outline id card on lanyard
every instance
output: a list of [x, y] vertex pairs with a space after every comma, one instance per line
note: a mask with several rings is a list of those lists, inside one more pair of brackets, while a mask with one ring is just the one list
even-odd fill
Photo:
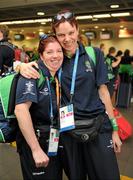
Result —
[[53, 123], [54, 125], [53, 120], [54, 116], [53, 115], [53, 111], [52, 96], [51, 92], [50, 83], [48, 77], [46, 77], [46, 81], [48, 86], [50, 99], [50, 118], [51, 122], [50, 133], [49, 139], [48, 150], [48, 156], [55, 156], [57, 155], [59, 140], [59, 130], [55, 128], [54, 129]]
[[48, 149], [48, 156], [56, 156], [57, 155], [59, 140], [59, 130], [54, 128], [55, 127], [51, 127], [50, 130], [50, 135]]
[[[72, 103], [72, 99], [74, 94], [75, 85], [76, 77], [78, 62], [79, 54], [79, 49], [77, 48], [74, 62], [74, 66], [72, 76], [71, 86], [70, 95], [71, 99], [70, 100], [70, 104], [66, 105], [68, 106], [60, 107], [59, 111], [60, 117], [60, 132], [62, 132], [70, 130], [75, 128], [74, 113], [74, 108]], [[61, 83], [61, 70], [59, 73], [59, 79]]]
[[62, 107], [59, 109], [60, 117], [60, 132], [62, 132], [76, 128], [75, 127], [74, 119], [73, 104], [70, 104], [70, 105]]

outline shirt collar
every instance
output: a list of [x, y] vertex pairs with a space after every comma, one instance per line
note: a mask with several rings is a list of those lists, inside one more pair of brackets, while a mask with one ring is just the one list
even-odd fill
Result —
[[[85, 54], [86, 52], [84, 46], [80, 43], [78, 41], [79, 49], [79, 56], [81, 56]], [[75, 54], [71, 57], [69, 57], [65, 55], [64, 54], [65, 58], [66, 59], [71, 59], [69, 60], [73, 59], [74, 56], [75, 58]]]

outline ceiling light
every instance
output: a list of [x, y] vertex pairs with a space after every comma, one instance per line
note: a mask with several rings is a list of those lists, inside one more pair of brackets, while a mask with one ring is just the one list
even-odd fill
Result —
[[96, 29], [97, 29], [100, 27], [98, 26], [93, 27]]
[[51, 22], [53, 20], [50, 18], [46, 18], [48, 19], [41, 19], [27, 20], [23, 20], [19, 21], [21, 20], [16, 21], [12, 21], [0, 22], [0, 24], [4, 24], [8, 25], [13, 24], [21, 24], [34, 23], [48, 22]]
[[119, 8], [119, 5], [117, 4], [113, 4], [115, 5], [110, 5], [110, 8], [115, 9], [115, 8]]
[[42, 16], [46, 14], [43, 12], [37, 12], [37, 15]]
[[79, 20], [86, 19], [92, 19], [92, 16], [91, 15], [88, 15], [84, 16], [78, 16], [75, 18]]
[[40, 32], [44, 30], [43, 29], [39, 29]]
[[40, 36], [44, 34], [43, 30], [42, 32], [41, 30], [39, 33]]
[[96, 15], [93, 15], [93, 18], [109, 18], [110, 16], [110, 14], [100, 14]]
[[130, 16], [130, 13], [129, 12], [126, 12], [122, 13], [112, 13], [111, 16], [114, 17], [129, 16]]
[[36, 19], [33, 21], [38, 22], [51, 22], [53, 20], [50, 18], [46, 18], [48, 19]]
[[93, 18], [92, 21], [98, 21], [98, 19], [97, 18]]
[[45, 25], [47, 23], [45, 22], [41, 22], [42, 25]]

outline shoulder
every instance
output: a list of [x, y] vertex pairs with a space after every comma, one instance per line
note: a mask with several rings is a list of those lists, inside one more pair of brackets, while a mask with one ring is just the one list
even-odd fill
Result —
[[32, 79], [28, 79], [24, 77], [21, 75], [19, 75], [18, 84], [18, 86], [21, 86], [22, 84], [22, 86], [27, 84], [31, 84], [32, 86], [36, 84], [37, 80], [35, 79], [30, 78]]

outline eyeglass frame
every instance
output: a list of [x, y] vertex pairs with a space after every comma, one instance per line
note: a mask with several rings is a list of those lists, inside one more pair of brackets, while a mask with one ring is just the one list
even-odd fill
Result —
[[70, 11], [67, 11], [63, 13], [59, 13], [55, 16], [53, 18], [52, 22], [55, 23], [59, 22], [60, 21], [64, 18], [66, 20], [68, 20], [75, 17], [74, 13]]

